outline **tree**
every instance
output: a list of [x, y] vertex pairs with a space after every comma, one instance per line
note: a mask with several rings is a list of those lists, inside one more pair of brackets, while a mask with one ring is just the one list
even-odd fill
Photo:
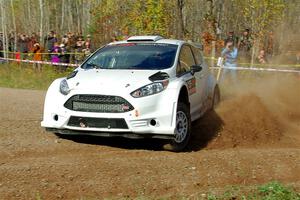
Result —
[[43, 0], [39, 0], [40, 10], [40, 43], [42, 43], [43, 39], [43, 24], [44, 20], [42, 19], [44, 19], [43, 4]]

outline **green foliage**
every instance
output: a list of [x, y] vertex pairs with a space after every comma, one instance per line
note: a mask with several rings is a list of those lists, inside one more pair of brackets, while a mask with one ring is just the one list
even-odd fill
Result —
[[163, 0], [130, 0], [126, 1], [114, 0], [102, 0], [99, 5], [94, 8], [92, 12], [93, 16], [93, 22], [91, 30], [93, 30], [93, 33], [98, 35], [104, 37], [107, 42], [112, 36], [119, 35], [130, 35], [153, 34], [168, 35], [168, 29], [170, 21], [170, 2]]
[[280, 183], [276, 182], [271, 182], [264, 185], [259, 186], [254, 189], [252, 189], [249, 191], [244, 191], [246, 190], [242, 188], [244, 187], [235, 186], [231, 187], [224, 192], [224, 193], [220, 195], [208, 194], [207, 197], [202, 197], [203, 200], [205, 199], [212, 200], [230, 200], [234, 199], [249, 200], [300, 200], [300, 194], [295, 191], [291, 188], [285, 186]]
[[277, 182], [271, 182], [258, 188], [259, 194], [260, 195], [262, 200], [300, 200], [300, 194], [295, 193], [290, 187], [286, 187], [281, 184]]
[[285, 0], [246, 0], [242, 1], [238, 0], [232, 0], [235, 5], [237, 6], [238, 16], [242, 16], [241, 17], [240, 21], [244, 23], [244, 27], [246, 27], [250, 28], [255, 32], [259, 34], [260, 37], [269, 31], [274, 29], [282, 19], [284, 15], [285, 4]]
[[[212, 3], [207, 9], [204, 3], [203, 13], [209, 12], [209, 18], [205, 13], [199, 22], [200, 11], [195, 10], [196, 5], [200, 3], [200, 1], [185, 0], [183, 6], [183, 20], [179, 17], [177, 1], [155, 0], [130, 0], [126, 1], [116, 0], [102, 0], [98, 5], [93, 8], [93, 22], [91, 28], [94, 33], [98, 33], [99, 36], [107, 42], [112, 36], [125, 35], [159, 34], [168, 37], [178, 35], [180, 19], [184, 21], [184, 28], [187, 32], [185, 36], [192, 31], [186, 28], [196, 30], [195, 23], [206, 24], [201, 21], [216, 19], [218, 14], [214, 11], [212, 12], [215, 8]], [[286, 5], [285, 0], [232, 0], [224, 2], [230, 11], [229, 13], [225, 10], [221, 11], [228, 13], [222, 23], [231, 24], [240, 28], [249, 28], [261, 37], [268, 32], [276, 27], [283, 18]], [[202, 32], [210, 27], [203, 27]], [[198, 21], [194, 20], [194, 17], [198, 17]], [[206, 4], [210, 3], [215, 1], [207, 1]], [[193, 33], [193, 37], [198, 36]], [[236, 27], [228, 27], [231, 29]]]
[[166, 1], [162, 0], [146, 0], [142, 1], [138, 1], [134, 3], [132, 7], [132, 11], [129, 14], [130, 19], [130, 23], [128, 23], [128, 30], [129, 28], [131, 34], [156, 34], [167, 35], [168, 19], [167, 5]]

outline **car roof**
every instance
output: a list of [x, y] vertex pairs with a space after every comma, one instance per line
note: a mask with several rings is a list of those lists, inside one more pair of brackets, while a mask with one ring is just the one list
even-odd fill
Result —
[[182, 40], [170, 39], [166, 39], [160, 36], [156, 36], [152, 35], [153, 36], [134, 36], [130, 37], [126, 40], [118, 41], [109, 43], [108, 45], [122, 44], [129, 43], [135, 43], [139, 42], [144, 43], [159, 43], [170, 44], [179, 45], [185, 43], [187, 43], [186, 42]]
[[127, 40], [118, 41], [109, 43], [108, 45], [124, 44], [129, 43], [139, 43], [137, 42], [144, 43], [155, 43], [166, 44], [181, 45], [187, 43], [185, 44], [190, 44], [190, 45], [203, 51], [203, 45], [200, 43], [189, 41], [191, 40], [187, 41], [172, 39], [166, 39], [161, 36], [157, 35], [149, 35], [145, 36], [132, 36], [128, 38], [127, 39]]

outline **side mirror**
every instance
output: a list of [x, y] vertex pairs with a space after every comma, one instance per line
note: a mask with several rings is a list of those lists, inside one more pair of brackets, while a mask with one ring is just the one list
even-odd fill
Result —
[[192, 65], [191, 68], [191, 72], [193, 76], [196, 72], [200, 72], [202, 70], [202, 66], [198, 65]]

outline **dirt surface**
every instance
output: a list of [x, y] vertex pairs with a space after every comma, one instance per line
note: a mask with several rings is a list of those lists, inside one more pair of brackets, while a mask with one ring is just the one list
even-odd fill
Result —
[[0, 199], [67, 199], [91, 199], [134, 197], [140, 196], [155, 197], [169, 197], [173, 198], [182, 196], [193, 197], [203, 193], [217, 193], [232, 185], [251, 186], [276, 180], [294, 187], [300, 192], [300, 79], [296, 76], [262, 80], [241, 83], [237, 86], [223, 89], [224, 93], [222, 102], [216, 111], [208, 113], [201, 119], [193, 123], [193, 137], [190, 145], [186, 152], [180, 153], [167, 152], [162, 150], [162, 141], [156, 140], [131, 140], [119, 138], [77, 137], [59, 138], [53, 134], [47, 133], [40, 126], [45, 92], [37, 91], [0, 88]]

